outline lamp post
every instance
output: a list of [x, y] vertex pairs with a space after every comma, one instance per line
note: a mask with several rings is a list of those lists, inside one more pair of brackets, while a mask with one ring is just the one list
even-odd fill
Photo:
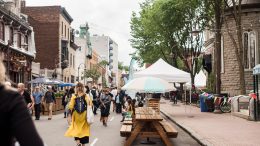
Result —
[[[86, 71], [86, 65], [83, 63], [81, 63], [78, 67], [78, 83], [80, 81], [80, 77], [79, 72], [81, 64], [82, 65], [84, 65], [84, 75]], [[85, 76], [84, 78], [84, 85], [85, 83]]]

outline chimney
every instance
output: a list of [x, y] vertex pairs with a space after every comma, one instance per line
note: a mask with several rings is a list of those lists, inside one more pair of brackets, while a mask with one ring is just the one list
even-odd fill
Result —
[[21, 8], [27, 7], [26, 6], [26, 2], [27, 1], [23, 0], [21, 2]]

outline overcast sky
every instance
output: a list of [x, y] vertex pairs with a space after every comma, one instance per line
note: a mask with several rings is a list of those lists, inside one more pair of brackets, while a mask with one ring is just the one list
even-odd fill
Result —
[[129, 24], [131, 17], [132, 11], [139, 11], [140, 7], [139, 6], [140, 1], [141, 2], [145, 0], [26, 0], [26, 6], [39, 6], [60, 5], [65, 7], [74, 20], [71, 27], [78, 29], [78, 27], [88, 21], [90, 28], [91, 35], [96, 34], [102, 35], [102, 34], [110, 36], [113, 40], [117, 42], [119, 46], [119, 61], [123, 61], [125, 65], [129, 65], [131, 59], [128, 55], [135, 50], [131, 48], [129, 40], [130, 38], [130, 24]]

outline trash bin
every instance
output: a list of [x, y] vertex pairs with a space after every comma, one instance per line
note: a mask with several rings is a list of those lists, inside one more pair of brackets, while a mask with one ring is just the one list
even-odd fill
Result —
[[208, 110], [205, 102], [205, 98], [208, 98], [202, 95], [200, 95], [200, 106], [201, 112], [207, 112]]

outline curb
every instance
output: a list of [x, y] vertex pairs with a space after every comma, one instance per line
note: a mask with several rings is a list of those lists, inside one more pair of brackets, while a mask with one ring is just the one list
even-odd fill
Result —
[[204, 146], [208, 146], [212, 145], [211, 143], [204, 139], [195, 132], [190, 128], [183, 126], [183, 123], [182, 125], [169, 116], [167, 113], [161, 110], [159, 111], [172, 122], [174, 123], [183, 130], [187, 133], [195, 140], [201, 145]]

